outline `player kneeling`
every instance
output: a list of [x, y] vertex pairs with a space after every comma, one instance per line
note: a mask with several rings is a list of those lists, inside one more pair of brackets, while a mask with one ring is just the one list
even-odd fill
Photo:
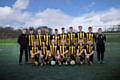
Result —
[[72, 66], [73, 65], [77, 62], [75, 62], [76, 58], [76, 47], [72, 42], [69, 47], [69, 55], [68, 53], [69, 57], [69, 62]]
[[61, 56], [59, 51], [57, 51], [57, 53], [55, 57], [56, 61], [58, 64], [59, 65], [61, 65]]
[[[51, 63], [58, 63], [59, 65], [61, 65], [61, 57], [59, 53], [59, 46], [56, 45], [55, 43], [56, 43], [55, 39], [53, 39], [51, 40], [51, 45], [49, 46], [49, 50], [51, 55], [51, 60], [50, 61], [51, 61]], [[53, 65], [53, 64], [50, 64]], [[55, 65], [55, 64], [54, 65]]]
[[85, 51], [85, 46], [82, 42], [82, 38], [81, 40], [80, 38], [79, 43], [77, 46], [77, 52], [76, 57], [76, 61], [79, 65], [79, 63], [82, 64], [84, 63]]
[[41, 66], [49, 64], [49, 60], [51, 55], [50, 54], [49, 49], [48, 51], [48, 46], [45, 45], [45, 41], [43, 41], [42, 44], [40, 51], [40, 62]]
[[33, 46], [32, 46], [30, 51], [31, 55], [31, 59], [32, 63], [34, 63], [36, 65], [40, 64], [39, 63], [39, 52], [40, 54], [39, 47], [37, 45], [37, 41], [35, 39], [34, 44]]
[[59, 47], [59, 51], [61, 56], [61, 60], [62, 64], [63, 64], [67, 65], [68, 63], [68, 47], [65, 43], [65, 40], [63, 38], [61, 41], [61, 45]]
[[94, 48], [94, 44], [89, 40], [86, 45], [86, 49], [85, 53], [87, 60], [88, 64], [93, 64], [93, 60]]

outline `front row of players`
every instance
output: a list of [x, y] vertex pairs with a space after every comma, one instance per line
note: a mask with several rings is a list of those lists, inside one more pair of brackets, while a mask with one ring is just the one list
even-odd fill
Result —
[[60, 65], [63, 64], [67, 65], [68, 64], [74, 65], [72, 64], [81, 64], [85, 63], [92, 64], [93, 62], [94, 44], [93, 46], [93, 43], [91, 41], [87, 41], [87, 43], [85, 44], [82, 43], [82, 38], [80, 41], [79, 39], [79, 44], [77, 45], [72, 44], [68, 46], [64, 43], [66, 43], [64, 39], [61, 40], [61, 45], [59, 46], [55, 45], [55, 40], [53, 39], [52, 38], [51, 45], [47, 46], [45, 45], [45, 41], [42, 42], [42, 46], [37, 46], [37, 40], [34, 41], [34, 45], [31, 47], [30, 52], [31, 55], [30, 62], [36, 65], [40, 65], [42, 66], [48, 64], [54, 65], [56, 64]]

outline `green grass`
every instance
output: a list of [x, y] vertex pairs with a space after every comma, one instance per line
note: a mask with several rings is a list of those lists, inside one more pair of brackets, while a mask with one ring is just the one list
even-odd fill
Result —
[[8, 44], [6, 45], [11, 44], [16, 44], [17, 43], [17, 39], [0, 39], [0, 45], [5, 45]]
[[109, 33], [106, 34], [107, 42], [113, 43], [111, 42], [118, 42], [119, 44], [120, 40], [120, 33], [110, 33], [108, 34]]
[[[97, 64], [96, 61], [96, 53], [95, 56], [95, 64], [94, 64], [90, 66], [85, 64], [85, 65], [66, 66], [48, 66], [40, 67], [29, 65], [18, 65], [19, 50], [19, 46], [17, 44], [5, 45], [0, 45], [0, 80], [120, 80], [120, 47], [119, 37], [117, 37], [109, 35], [111, 37], [109, 41], [110, 42], [106, 44], [105, 61], [107, 62], [104, 64]], [[115, 40], [113, 39], [116, 38]]]
[[18, 54], [19, 54], [18, 50], [19, 50], [17, 45], [4, 45], [0, 46], [0, 78], [1, 78], [0, 80], [33, 80], [67, 80], [65, 79], [74, 80], [72, 79], [77, 80], [114, 80], [112, 79], [118, 80], [120, 72], [118, 71], [120, 71], [119, 66], [120, 68], [120, 56], [119, 51], [120, 53], [120, 47], [119, 49], [120, 44], [112, 43], [111, 44], [107, 44], [107, 49], [105, 54], [106, 62], [105, 64], [96, 64], [96, 63], [90, 66], [86, 65], [64, 66], [60, 66], [62, 67], [56, 66], [50, 66], [38, 67], [30, 65], [18, 65]]

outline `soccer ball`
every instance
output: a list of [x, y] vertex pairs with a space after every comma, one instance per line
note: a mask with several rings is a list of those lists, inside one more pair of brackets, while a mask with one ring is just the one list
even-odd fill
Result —
[[56, 64], [57, 63], [53, 60], [52, 59], [51, 64], [52, 66]]
[[74, 65], [75, 63], [74, 59], [73, 61], [72, 59], [70, 62], [71, 65]]

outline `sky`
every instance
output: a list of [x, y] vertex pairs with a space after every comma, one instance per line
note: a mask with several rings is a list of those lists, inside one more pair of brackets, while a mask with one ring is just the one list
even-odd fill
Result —
[[47, 26], [54, 29], [56, 28], [58, 29], [62, 27], [64, 27], [68, 29], [71, 25], [72, 26], [75, 28], [73, 29], [77, 29], [79, 25], [82, 25], [84, 30], [88, 30], [87, 29], [88, 26], [92, 26], [96, 29], [99, 26], [104, 27], [100, 25], [116, 25], [120, 24], [120, 14], [119, 16], [120, 10], [120, 0], [0, 0], [0, 25], [3, 26], [12, 26], [16, 28], [26, 27], [35, 26], [33, 27], [43, 26]]

